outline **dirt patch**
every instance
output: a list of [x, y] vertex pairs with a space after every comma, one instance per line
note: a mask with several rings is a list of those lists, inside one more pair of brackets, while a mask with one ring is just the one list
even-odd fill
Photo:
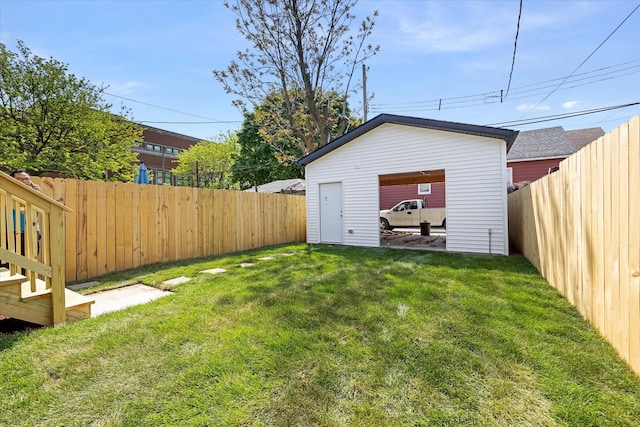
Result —
[[429, 249], [435, 249], [446, 250], [446, 236], [440, 235], [423, 236], [419, 234], [399, 231], [386, 231], [381, 233], [381, 237], [380, 242], [381, 246], [390, 247], [422, 248]]

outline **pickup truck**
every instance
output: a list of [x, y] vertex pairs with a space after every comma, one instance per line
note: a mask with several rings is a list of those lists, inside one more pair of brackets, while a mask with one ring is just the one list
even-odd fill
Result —
[[433, 226], [441, 226], [446, 228], [446, 208], [428, 208], [425, 201], [420, 199], [411, 199], [402, 201], [389, 210], [380, 210], [380, 228], [383, 230], [389, 230], [399, 227], [419, 227], [421, 222], [428, 222]]

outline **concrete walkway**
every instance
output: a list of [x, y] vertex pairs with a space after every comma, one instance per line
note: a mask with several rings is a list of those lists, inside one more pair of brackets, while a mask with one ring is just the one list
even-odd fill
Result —
[[121, 310], [128, 307], [143, 304], [168, 295], [172, 295], [172, 292], [160, 290], [160, 289], [141, 284], [136, 284], [114, 289], [84, 295], [95, 300], [91, 311], [92, 317], [96, 317], [102, 314]]

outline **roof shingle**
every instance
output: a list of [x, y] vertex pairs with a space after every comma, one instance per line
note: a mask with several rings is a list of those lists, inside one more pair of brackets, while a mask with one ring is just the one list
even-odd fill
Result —
[[569, 138], [577, 151], [583, 148], [592, 142], [601, 137], [605, 134], [604, 130], [600, 126], [595, 128], [591, 128], [568, 131], [566, 133]]
[[554, 127], [527, 131], [522, 131], [519, 133], [507, 155], [507, 160], [510, 161], [532, 159], [555, 158], [566, 157], [576, 152], [576, 149], [565, 131], [561, 126]]

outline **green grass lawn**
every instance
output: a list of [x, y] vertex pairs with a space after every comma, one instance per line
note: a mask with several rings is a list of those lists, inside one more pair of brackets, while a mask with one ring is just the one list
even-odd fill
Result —
[[[0, 426], [442, 426], [466, 425], [483, 426], [636, 426], [640, 424], [640, 380], [601, 337], [522, 257], [488, 257], [423, 251], [303, 245], [287, 245], [221, 257], [146, 267], [99, 278], [108, 286], [137, 281], [158, 286], [165, 280], [180, 276], [194, 277], [192, 281], [173, 287], [175, 294], [138, 307], [61, 327], [0, 336]], [[218, 267], [226, 268], [228, 272], [211, 276], [198, 271]], [[237, 267], [242, 262], [255, 263], [250, 267]]]

